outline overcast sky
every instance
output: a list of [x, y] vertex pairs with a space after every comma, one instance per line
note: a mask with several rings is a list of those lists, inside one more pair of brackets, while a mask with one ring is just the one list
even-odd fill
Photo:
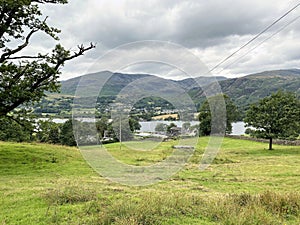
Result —
[[[97, 43], [97, 48], [87, 53], [83, 56], [71, 62], [67, 63], [61, 76], [63, 80], [90, 72], [96, 72], [99, 59], [105, 53], [127, 43], [148, 40], [166, 41], [181, 46], [197, 56], [206, 66], [209, 70], [252, 38], [298, 3], [294, 0], [215, 0], [211, 1], [201, 0], [96, 0], [69, 0], [68, 5], [51, 5], [43, 8], [43, 14], [49, 16], [48, 23], [61, 29], [60, 42], [67, 48], [76, 50], [76, 45], [83, 43], [87, 45], [91, 42]], [[299, 68], [300, 58], [300, 20], [295, 20], [300, 14], [300, 6], [250, 45], [212, 72], [212, 74], [233, 77], [267, 70], [293, 68]], [[134, 65], [124, 65], [121, 71], [129, 73], [151, 73], [175, 79], [185, 78], [174, 66], [157, 63], [138, 63]], [[42, 35], [37, 35], [32, 42], [34, 48], [43, 51], [47, 51], [56, 43]], [[293, 20], [295, 21], [244, 57], [242, 56]], [[123, 50], [123, 57], [135, 55], [137, 50], [132, 44], [130, 48]], [[139, 54], [148, 54], [146, 50], [142, 52], [139, 46]], [[171, 53], [168, 57], [172, 57]]]

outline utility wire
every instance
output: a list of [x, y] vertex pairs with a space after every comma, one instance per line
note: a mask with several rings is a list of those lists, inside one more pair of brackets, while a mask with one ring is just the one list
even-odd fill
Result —
[[226, 69], [239, 61], [251, 52], [258, 48], [259, 47], [267, 41], [271, 39], [273, 37], [279, 33], [287, 27], [298, 20], [300, 17], [300, 16], [298, 16], [286, 24], [274, 33], [262, 41], [254, 47], [248, 51], [243, 55], [231, 63], [227, 65], [228, 66], [222, 68], [222, 70], [218, 73], [220, 73]]
[[267, 27], [253, 38], [247, 42], [247, 43], [242, 46], [237, 50], [224, 59], [219, 63], [207, 72], [209, 73], [213, 71], [236, 54], [247, 46], [254, 41], [263, 34], [276, 24], [285, 17], [297, 8], [300, 4], [299, 2], [297, 5], [296, 5], [280, 17]]

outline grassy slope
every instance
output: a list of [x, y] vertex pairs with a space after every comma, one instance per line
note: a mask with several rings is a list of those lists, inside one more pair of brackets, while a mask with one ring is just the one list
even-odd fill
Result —
[[[78, 149], [50, 145], [32, 144], [0, 143], [0, 224], [140, 224], [182, 224], [300, 224], [300, 187], [299, 182], [300, 166], [300, 147], [276, 146], [274, 151], [268, 151], [266, 144], [241, 140], [225, 139], [223, 146], [213, 165], [203, 172], [199, 171], [198, 166], [208, 138], [201, 138], [196, 151], [186, 168], [168, 180], [146, 187], [129, 187], [110, 182], [101, 177], [92, 170], [82, 158]], [[118, 144], [111, 144], [107, 146], [111, 153], [120, 160], [133, 165], [146, 165], [154, 163], [171, 153], [171, 146], [177, 143], [164, 143], [154, 151], [139, 151], [129, 150], [124, 146], [121, 153]]]

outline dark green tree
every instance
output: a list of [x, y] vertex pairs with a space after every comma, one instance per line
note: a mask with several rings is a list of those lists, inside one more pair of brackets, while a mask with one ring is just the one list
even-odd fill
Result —
[[63, 124], [61, 125], [60, 130], [59, 139], [61, 144], [64, 145], [72, 146], [76, 146], [76, 143], [73, 131], [73, 127], [72, 120], [68, 120]]
[[134, 132], [137, 130], [140, 130], [141, 126], [139, 122], [138, 123], [138, 118], [132, 117], [130, 117], [129, 120], [129, 126], [131, 131]]
[[92, 43], [87, 48], [80, 44], [77, 51], [66, 50], [62, 45], [57, 44], [51, 52], [37, 53], [34, 55], [27, 55], [23, 53], [26, 48], [30, 46], [30, 42], [33, 36], [38, 32], [42, 32], [46, 34], [51, 38], [58, 41], [59, 39], [57, 35], [61, 30], [52, 27], [47, 24], [47, 17], [43, 17], [39, 7], [42, 4], [65, 4], [68, 0], [0, 0], [0, 47], [1, 51], [0, 60], [0, 117], [12, 117], [19, 114], [19, 111], [13, 111], [18, 107], [31, 105], [31, 104], [40, 100], [44, 95], [45, 91], [54, 92], [58, 91], [59, 85], [57, 80], [60, 74], [60, 69], [64, 66], [65, 62], [73, 59], [83, 54], [96, 46]]
[[174, 129], [178, 128], [176, 124], [174, 123], [170, 123], [166, 128], [167, 132], [165, 133], [169, 136], [173, 136], [174, 137], [179, 135], [179, 133], [175, 130]]
[[199, 117], [200, 125], [199, 131], [199, 135], [204, 136], [206, 136], [211, 134], [211, 109], [212, 107], [216, 114], [217, 112], [223, 110], [218, 108], [222, 104], [218, 104], [219, 101], [224, 99], [225, 104], [226, 108], [226, 124], [218, 124], [220, 125], [219, 130], [221, 131], [225, 129], [222, 129], [226, 127], [226, 133], [231, 133], [232, 131], [232, 122], [235, 122], [237, 119], [239, 114], [237, 108], [231, 99], [226, 95], [221, 95], [223, 96], [216, 96], [212, 97], [208, 100], [205, 101], [202, 105], [200, 109]]
[[253, 136], [263, 138], [269, 139], [269, 150], [272, 150], [272, 142], [273, 138], [288, 139], [294, 139], [299, 136], [300, 130], [300, 102], [295, 95], [296, 94], [280, 91], [278, 91], [270, 96], [265, 98], [261, 100], [256, 104], [252, 105], [246, 113], [246, 116], [244, 120], [246, 126], [250, 126], [256, 128], [249, 133]]
[[96, 123], [96, 128], [100, 139], [102, 139], [104, 137], [105, 133], [106, 131], [107, 133], [108, 127], [109, 126], [108, 119], [105, 117], [101, 117]]
[[22, 121], [21, 125], [19, 121], [15, 121], [5, 117], [0, 117], [0, 140], [3, 141], [7, 141], [24, 142], [24, 141], [28, 142], [33, 140], [34, 127], [30, 121], [26, 120]]

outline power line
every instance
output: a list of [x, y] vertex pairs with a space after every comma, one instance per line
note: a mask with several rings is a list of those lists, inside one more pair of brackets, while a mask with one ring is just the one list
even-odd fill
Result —
[[298, 20], [300, 17], [300, 16], [297, 16], [297, 17], [290, 21], [274, 33], [267, 38], [262, 41], [257, 45], [248, 51], [243, 55], [231, 63], [226, 66], [227, 67], [222, 68], [222, 70], [218, 73], [220, 73], [226, 69], [239, 61], [251, 52], [258, 48], [259, 47], [264, 43], [279, 33], [287, 27]]
[[209, 73], [216, 69], [217, 68], [236, 54], [247, 46], [254, 41], [263, 34], [276, 24], [285, 17], [297, 8], [300, 4], [299, 2], [298, 4], [293, 7], [288, 11], [272, 23], [262, 31], [237, 50], [224, 59], [219, 63], [216, 65], [211, 69], [207, 72]]

